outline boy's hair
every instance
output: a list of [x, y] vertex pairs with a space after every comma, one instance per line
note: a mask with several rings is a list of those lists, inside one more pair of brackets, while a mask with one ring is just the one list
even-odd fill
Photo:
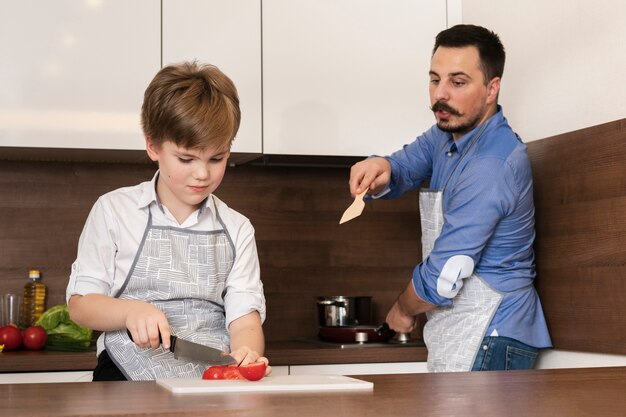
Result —
[[204, 148], [229, 149], [239, 128], [241, 116], [237, 91], [231, 79], [213, 65], [201, 65], [196, 62], [186, 62], [178, 64], [166, 66], [157, 73], [145, 91], [141, 114], [141, 121], [144, 134], [155, 144], [160, 145], [166, 141], [170, 141], [181, 147], [191, 149]]
[[495, 77], [502, 77], [505, 63], [505, 52], [504, 47], [497, 34], [483, 27], [473, 25], [462, 24], [454, 26], [439, 33], [436, 38], [433, 53], [433, 55], [439, 46], [457, 48], [472, 46], [478, 48], [482, 71], [485, 77], [485, 84]]

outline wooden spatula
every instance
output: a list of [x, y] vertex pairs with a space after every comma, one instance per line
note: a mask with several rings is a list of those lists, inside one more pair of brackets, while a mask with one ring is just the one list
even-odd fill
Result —
[[344, 223], [357, 217], [361, 214], [364, 208], [365, 204], [363, 198], [368, 189], [366, 189], [356, 196], [354, 201], [345, 211], [339, 223], [340, 224]]

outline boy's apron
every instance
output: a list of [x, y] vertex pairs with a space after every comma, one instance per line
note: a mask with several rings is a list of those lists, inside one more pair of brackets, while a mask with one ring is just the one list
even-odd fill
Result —
[[[136, 256], [125, 283], [116, 296], [123, 299], [134, 299], [146, 301], [162, 310], [166, 315], [172, 334], [184, 339], [229, 352], [229, 336], [225, 327], [225, 314], [223, 296], [226, 279], [231, 271], [235, 256], [234, 246], [215, 207], [217, 217], [222, 229], [213, 231], [195, 231], [172, 227], [152, 225], [152, 216], [150, 212], [147, 226]], [[140, 348], [129, 338], [125, 329], [105, 333], [105, 348], [112, 360], [129, 380], [152, 380], [156, 378], [200, 377], [208, 364], [177, 360], [170, 351], [162, 348]]]
[[[452, 305], [447, 307], [439, 307], [426, 313], [428, 320], [424, 328], [424, 338], [428, 351], [428, 368], [429, 372], [470, 371], [478, 351], [490, 323], [502, 299], [503, 295], [493, 289], [477, 275], [474, 273], [468, 278], [458, 281], [452, 292], [457, 292], [452, 301]], [[443, 188], [438, 190], [427, 189], [421, 190], [419, 199], [422, 236], [422, 252], [424, 261], [431, 251], [444, 223], [443, 204], [443, 194], [448, 182], [462, 161], [476, 143], [485, 130], [487, 123], [485, 123], [472, 140], [452, 171]]]

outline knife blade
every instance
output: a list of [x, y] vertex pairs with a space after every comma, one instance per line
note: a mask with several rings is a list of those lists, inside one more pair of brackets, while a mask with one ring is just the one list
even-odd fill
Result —
[[[170, 338], [170, 346], [169, 350], [173, 353], [176, 359], [182, 358], [193, 361], [215, 365], [226, 365], [237, 364], [237, 360], [230, 355], [218, 349], [196, 343], [171, 335]], [[132, 336], [129, 330], [126, 331], [130, 339], [133, 340]]]

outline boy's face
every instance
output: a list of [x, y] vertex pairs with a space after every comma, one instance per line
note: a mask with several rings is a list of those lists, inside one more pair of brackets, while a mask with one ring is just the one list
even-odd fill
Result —
[[229, 155], [229, 150], [219, 149], [204, 149], [200, 150], [183, 148], [170, 141], [166, 141], [159, 146], [146, 139], [147, 151], [149, 156], [153, 161], [158, 162], [160, 173], [157, 184], [157, 193], [161, 202], [170, 210], [179, 221], [184, 219], [199, 207], [199, 206], [213, 191], [217, 189], [223, 179]]

